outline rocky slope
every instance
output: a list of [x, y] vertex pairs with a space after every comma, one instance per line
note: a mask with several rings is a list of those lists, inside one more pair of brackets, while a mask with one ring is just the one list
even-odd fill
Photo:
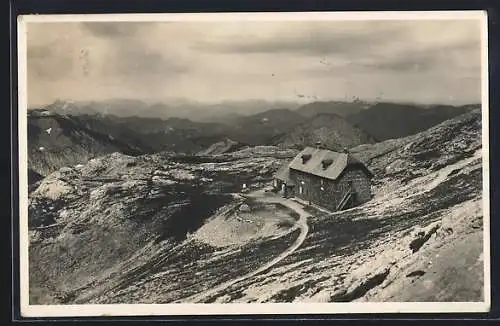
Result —
[[286, 259], [267, 271], [243, 281], [207, 298], [205, 302], [325, 302], [368, 301], [483, 301], [483, 219], [482, 204], [480, 114], [476, 112], [442, 124], [413, 137], [402, 139], [396, 144], [375, 144], [358, 148], [358, 155], [364, 153], [376, 175], [374, 199], [363, 206], [330, 215], [310, 207], [313, 216], [308, 221], [310, 231], [302, 246]]
[[[83, 166], [62, 168], [37, 183], [29, 195], [30, 259], [30, 300], [31, 304], [70, 303], [159, 303], [195, 301], [204, 302], [334, 302], [357, 301], [481, 301], [483, 292], [482, 248], [483, 214], [482, 210], [481, 117], [480, 112], [471, 112], [410, 137], [356, 147], [352, 151], [366, 160], [375, 174], [373, 199], [362, 206], [332, 214], [307, 205], [302, 208], [309, 212], [307, 234], [297, 227], [299, 217], [285, 205], [274, 203], [275, 195], [261, 190], [268, 185], [273, 172], [297, 152], [269, 146], [254, 147], [214, 156], [172, 156], [161, 154], [132, 157], [117, 153], [92, 160]], [[274, 265], [254, 273], [277, 257], [281, 257]], [[297, 248], [293, 248], [300, 236], [306, 236]], [[255, 190], [260, 196], [250, 197], [246, 194]]]
[[[206, 250], [213, 251], [210, 246], [198, 242], [185, 244], [188, 233], [194, 231], [219, 208], [233, 201], [232, 193], [241, 190], [243, 184], [257, 186], [269, 181], [272, 174], [285, 158], [289, 158], [296, 153], [282, 150], [279, 155], [269, 156], [268, 148], [254, 148], [228, 157], [210, 158], [186, 156], [170, 156], [162, 154], [133, 157], [117, 153], [90, 160], [86, 165], [64, 167], [37, 182], [29, 196], [30, 260], [30, 285], [32, 302], [72, 302], [77, 294], [83, 294], [95, 290], [101, 286], [107, 287], [119, 281], [118, 274], [136, 273], [135, 268], [164, 259], [160, 257], [175, 247], [185, 247], [183, 261], [189, 261], [192, 256]], [[177, 254], [182, 257], [182, 250]]]

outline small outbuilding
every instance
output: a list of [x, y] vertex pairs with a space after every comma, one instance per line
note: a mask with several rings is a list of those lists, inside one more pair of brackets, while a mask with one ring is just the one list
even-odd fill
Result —
[[290, 162], [281, 167], [275, 175], [273, 182], [274, 189], [285, 197], [296, 197], [334, 211], [346, 209], [359, 205], [371, 199], [371, 180], [373, 175], [366, 165], [346, 150], [342, 152], [337, 152], [319, 147], [306, 147]]

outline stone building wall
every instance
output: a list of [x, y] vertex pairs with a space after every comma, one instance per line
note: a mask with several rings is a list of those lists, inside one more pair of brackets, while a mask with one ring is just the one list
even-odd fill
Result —
[[349, 183], [352, 182], [352, 186], [356, 192], [355, 205], [358, 205], [371, 199], [371, 189], [370, 181], [364, 171], [358, 168], [347, 168], [342, 174], [337, 181], [322, 178], [299, 171], [293, 170], [290, 171], [290, 178], [297, 184], [293, 190], [296, 197], [317, 204], [330, 210], [335, 211], [339, 203], [349, 187]]
[[355, 201], [356, 205], [358, 205], [370, 200], [372, 198], [371, 189], [371, 181], [363, 170], [358, 168], [350, 167], [343, 172], [339, 178], [339, 189], [341, 193], [345, 193], [349, 186], [349, 183], [352, 182], [352, 186], [355, 191], [356, 195]]
[[291, 170], [290, 176], [296, 185], [294, 191], [296, 197], [316, 204], [322, 206], [331, 210], [335, 210], [337, 204], [340, 199], [338, 199], [337, 188], [336, 182], [331, 180], [321, 178], [317, 176], [308, 174], [299, 171]]

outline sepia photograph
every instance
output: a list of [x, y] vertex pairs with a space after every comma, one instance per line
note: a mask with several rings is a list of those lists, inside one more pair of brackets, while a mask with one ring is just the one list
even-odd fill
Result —
[[488, 89], [486, 12], [477, 11], [440, 12], [205, 13], [193, 14], [31, 15], [18, 16], [20, 244], [21, 315], [29, 317], [60, 316], [346, 313], [413, 312], [488, 312], [490, 305]]

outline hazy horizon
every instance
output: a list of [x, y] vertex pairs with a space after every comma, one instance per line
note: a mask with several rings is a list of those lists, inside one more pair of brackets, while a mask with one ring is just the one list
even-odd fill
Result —
[[27, 28], [28, 88], [28, 106], [32, 108], [49, 104], [58, 99], [77, 101], [99, 101], [113, 99], [134, 99], [168, 104], [169, 99], [206, 103], [241, 101], [295, 102], [302, 104], [317, 101], [350, 101], [355, 96], [367, 101], [397, 102], [402, 103], [463, 105], [481, 102], [481, 40], [479, 21], [470, 20], [334, 21], [199, 22], [111, 22], [29, 23]]
[[[136, 101], [141, 102], [148, 106], [163, 104], [167, 106], [171, 105], [173, 107], [184, 105], [190, 105], [209, 106], [236, 103], [240, 104], [244, 103], [257, 102], [272, 104], [291, 104], [295, 107], [281, 107], [284, 109], [295, 109], [304, 105], [322, 102], [343, 102], [345, 103], [352, 102], [352, 100], [338, 99], [330, 99], [307, 101], [266, 100], [255, 98], [236, 100], [206, 101], [199, 101], [180, 98], [175, 98], [162, 100], [150, 101], [148, 99], [132, 98], [123, 97], [121, 98], [107, 98], [95, 100], [74, 100], [61, 98], [45, 104], [37, 104], [27, 107], [28, 110], [32, 110], [41, 109], [58, 102], [79, 103], [99, 103], [117, 101]], [[445, 101], [441, 102], [422, 102], [384, 99], [379, 101], [360, 99], [359, 100], [370, 104], [377, 103], [389, 103], [405, 105], [426, 106], [448, 105], [452, 106], [475, 105], [480, 105], [482, 101], [470, 102], [450, 103]]]

